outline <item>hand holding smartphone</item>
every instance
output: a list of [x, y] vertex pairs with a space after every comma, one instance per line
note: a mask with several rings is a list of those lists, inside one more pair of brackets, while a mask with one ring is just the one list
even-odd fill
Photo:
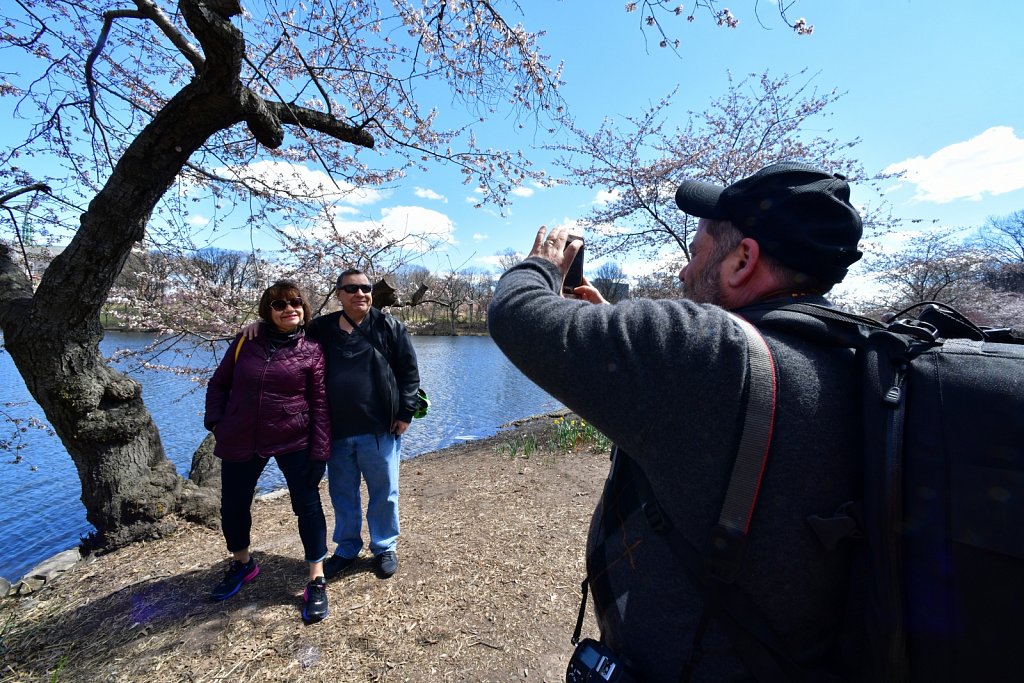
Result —
[[[584, 245], [581, 245], [571, 264], [563, 281], [562, 290], [563, 295], [573, 295], [575, 288], [582, 285], [583, 275], [584, 251]], [[575, 235], [568, 235], [566, 241], [566, 247], [575, 240], [582, 241], [582, 237]]]

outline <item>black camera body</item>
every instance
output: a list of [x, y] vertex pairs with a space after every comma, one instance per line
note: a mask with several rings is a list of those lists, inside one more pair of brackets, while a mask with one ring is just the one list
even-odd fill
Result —
[[638, 679], [631, 675], [625, 666], [612, 651], [600, 642], [588, 638], [580, 641], [575, 650], [569, 662], [566, 673], [566, 683], [637, 683]]

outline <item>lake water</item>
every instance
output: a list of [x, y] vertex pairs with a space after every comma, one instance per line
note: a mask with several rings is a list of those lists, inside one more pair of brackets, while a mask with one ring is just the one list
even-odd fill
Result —
[[[403, 438], [403, 459], [412, 457], [466, 440], [480, 439], [497, 433], [501, 425], [512, 420], [561, 408], [561, 404], [537, 387], [510, 364], [488, 337], [416, 337], [412, 338], [418, 357], [422, 385], [432, 401], [429, 416], [415, 421]], [[12, 439], [24, 445], [21, 462], [12, 465], [13, 453], [0, 451], [0, 575], [14, 582], [45, 558], [77, 545], [80, 538], [92, 531], [80, 499], [81, 487], [73, 462], [57, 438], [35, 428], [13, 436], [14, 428], [0, 416], [0, 441]], [[182, 474], [187, 474], [193, 453], [206, 435], [202, 422], [205, 391], [192, 379], [180, 373], [139, 368], [136, 360], [117, 361], [116, 365], [142, 383], [144, 399], [159, 429], [167, 455]], [[42, 417], [8, 354], [0, 350], [0, 410], [15, 418]], [[165, 366], [206, 366], [215, 361], [213, 352], [202, 347], [181, 352], [166, 351], [155, 360]], [[141, 350], [156, 338], [138, 334], [108, 333], [100, 348], [108, 356], [119, 349]], [[260, 481], [263, 492], [285, 487], [283, 478], [272, 461]]]

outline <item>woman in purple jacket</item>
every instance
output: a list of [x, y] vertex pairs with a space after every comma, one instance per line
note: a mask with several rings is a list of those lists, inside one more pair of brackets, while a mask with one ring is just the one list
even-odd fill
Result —
[[270, 324], [261, 326], [258, 336], [250, 341], [236, 338], [208, 384], [204, 425], [216, 436], [215, 454], [222, 460], [221, 514], [223, 534], [233, 558], [223, 580], [211, 591], [212, 600], [223, 600], [232, 596], [260, 573], [258, 565], [250, 553], [251, 506], [258, 479], [270, 457], [275, 457], [288, 485], [293, 510], [298, 519], [299, 532], [310, 576], [304, 595], [303, 618], [307, 623], [321, 621], [329, 612], [322, 563], [327, 554], [325, 518], [318, 489], [330, 454], [330, 422], [324, 384], [324, 357], [320, 345], [305, 337], [304, 326], [311, 318], [311, 311], [296, 283], [282, 279], [267, 289], [259, 300], [258, 315]]

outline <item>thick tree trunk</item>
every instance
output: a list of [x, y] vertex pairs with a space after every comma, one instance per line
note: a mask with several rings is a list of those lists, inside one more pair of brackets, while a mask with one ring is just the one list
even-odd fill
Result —
[[100, 532], [92, 542], [94, 546], [116, 547], [136, 539], [157, 534], [167, 529], [167, 516], [176, 510], [182, 482], [173, 465], [165, 456], [157, 428], [143, 402], [139, 383], [107, 367], [98, 348], [98, 335], [90, 335], [91, 339], [77, 333], [28, 324], [5, 325], [5, 344], [31, 391], [74, 461], [82, 484], [82, 500], [86, 508], [88, 521]]
[[[10, 248], [0, 244], [0, 318], [6, 347], [30, 390], [77, 466], [88, 520], [98, 529], [92, 546], [112, 548], [166, 531], [173, 522], [170, 514], [180, 511], [207, 521], [216, 513], [216, 498], [186, 486], [164, 453], [158, 430], [145, 406], [139, 384], [107, 366], [97, 346], [102, 336], [98, 314], [135, 243], [142, 239], [153, 208], [173, 182], [191, 155], [213, 134], [255, 115], [267, 114], [238, 80], [245, 43], [225, 15], [217, 16], [194, 0], [182, 2], [182, 8], [207, 51], [216, 57], [215, 69], [208, 62], [190, 84], [169, 101], [131, 144], [116, 165], [109, 180], [91, 202], [70, 245], [49, 264], [34, 294], [26, 277], [13, 260]], [[273, 138], [275, 131], [262, 120], [258, 135]], [[229, 3], [231, 12], [240, 11], [236, 3]]]

